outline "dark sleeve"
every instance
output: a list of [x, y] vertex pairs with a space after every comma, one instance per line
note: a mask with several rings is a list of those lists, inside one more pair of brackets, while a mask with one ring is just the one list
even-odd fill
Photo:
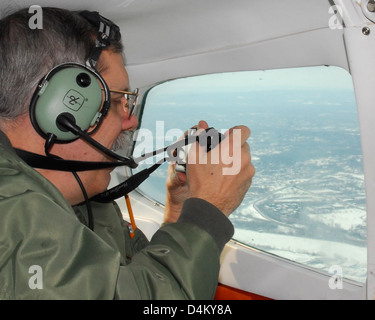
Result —
[[206, 201], [198, 198], [192, 198], [185, 201], [178, 223], [190, 223], [195, 225], [208, 232], [213, 238], [217, 245], [220, 252], [221, 252], [224, 246], [232, 237], [234, 233], [234, 229], [232, 224], [228, 218], [218, 209], [213, 205]]

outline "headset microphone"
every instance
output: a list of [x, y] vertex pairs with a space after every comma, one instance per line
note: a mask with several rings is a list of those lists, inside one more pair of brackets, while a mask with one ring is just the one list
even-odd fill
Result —
[[71, 132], [75, 135], [79, 136], [87, 142], [102, 152], [110, 157], [118, 160], [124, 162], [128, 162], [128, 166], [132, 168], [138, 167], [132, 158], [128, 157], [124, 157], [119, 155], [105, 147], [98, 142], [92, 138], [78, 126], [74, 122], [74, 121], [68, 114], [62, 113], [56, 118], [56, 123], [59, 128], [64, 129]]
[[[178, 141], [167, 147], [142, 155], [135, 159], [120, 156], [109, 150], [90, 137], [75, 124], [66, 115], [62, 114], [57, 119], [57, 125], [63, 129], [71, 132], [76, 135], [78, 135], [108, 155], [119, 160], [118, 162], [98, 162], [76, 161], [66, 160], [51, 156], [48, 157], [32, 153], [19, 149], [15, 149], [18, 155], [27, 163], [34, 168], [38, 168], [56, 170], [73, 172], [104, 169], [125, 166], [136, 168], [139, 162], [166, 151], [169, 156], [164, 158], [149, 168], [143, 170], [131, 176], [127, 180], [112, 188], [95, 196], [92, 200], [103, 203], [113, 201], [124, 195], [129, 193], [135, 189], [155, 171], [160, 165], [166, 161], [175, 161], [179, 162], [178, 156], [173, 156], [175, 150], [180, 150], [181, 148], [197, 141], [201, 145], [205, 145], [208, 152], [223, 140], [226, 137], [213, 128], [209, 128], [205, 130], [200, 134], [196, 136], [185, 136], [185, 139]], [[46, 146], [49, 140], [53, 142], [53, 134], [46, 141]], [[185, 165], [183, 160], [182, 165]]]

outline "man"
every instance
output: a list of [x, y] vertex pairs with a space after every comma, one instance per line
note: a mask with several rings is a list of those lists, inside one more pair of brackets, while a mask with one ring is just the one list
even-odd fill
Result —
[[[34, 106], [33, 99], [43, 94], [33, 95], [40, 81], [51, 69], [68, 62], [84, 64], [87, 60], [99, 73], [112, 92], [127, 90], [129, 80], [123, 62], [121, 41], [118, 36], [110, 35], [109, 42], [101, 47], [97, 25], [90, 20], [91, 16], [59, 9], [43, 8], [43, 30], [32, 30], [27, 27], [30, 16], [26, 8], [0, 20], [0, 63], [2, 67], [0, 74], [0, 299], [211, 299], [215, 293], [219, 269], [220, 252], [233, 234], [233, 228], [227, 217], [240, 203], [251, 183], [254, 171], [246, 141], [250, 133], [247, 127], [237, 127], [241, 132], [241, 148], [233, 155], [241, 159], [241, 172], [234, 176], [222, 176], [223, 164], [198, 164], [202, 147], [195, 145], [188, 157], [197, 157], [197, 165], [187, 165], [187, 174], [177, 173], [171, 164], [167, 184], [166, 223], [149, 242], [137, 228], [134, 238], [130, 237], [126, 222], [122, 220], [121, 213], [115, 203], [102, 204], [91, 201], [88, 206], [86, 200], [107, 189], [110, 179], [110, 169], [83, 171], [78, 173], [49, 169], [33, 169], [20, 159], [15, 149], [65, 160], [107, 162], [114, 160], [81, 137], [60, 143], [54, 143], [55, 134], [42, 135], [29, 110]], [[129, 107], [124, 95], [112, 93], [108, 111], [90, 136], [108, 150], [116, 144], [122, 132], [135, 129], [138, 123], [135, 115], [129, 115]], [[229, 152], [233, 147], [233, 129], [219, 146]], [[94, 218], [94, 232], [88, 228], [89, 210]], [[207, 129], [207, 123], [201, 121], [197, 129]]]

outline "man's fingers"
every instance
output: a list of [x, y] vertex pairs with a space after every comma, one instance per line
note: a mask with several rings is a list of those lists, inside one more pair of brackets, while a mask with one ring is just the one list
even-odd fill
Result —
[[243, 125], [241, 125], [233, 127], [226, 132], [225, 131], [225, 136], [232, 136], [237, 130], [241, 130], [241, 145], [245, 143], [250, 136], [251, 132], [249, 128], [248, 127]]
[[199, 122], [197, 127], [199, 127], [196, 129], [200, 130], [198, 129], [208, 129], [208, 125], [207, 122], [202, 120], [202, 121]]

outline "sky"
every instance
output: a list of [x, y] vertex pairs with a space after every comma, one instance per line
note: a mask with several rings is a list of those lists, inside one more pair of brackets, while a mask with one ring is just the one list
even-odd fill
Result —
[[147, 98], [151, 99], [154, 93], [159, 95], [172, 92], [177, 93], [195, 93], [225, 90], [226, 92], [231, 91], [238, 91], [261, 90], [266, 86], [268, 91], [271, 88], [280, 89], [294, 87], [303, 87], [328, 89], [332, 88], [339, 89], [352, 89], [353, 86], [350, 74], [344, 69], [337, 67], [329, 67], [321, 66], [319, 67], [309, 67], [288, 69], [284, 69], [261, 71], [253, 71], [230, 73], [226, 73], [202, 76], [180, 79], [163, 83], [152, 90]]

